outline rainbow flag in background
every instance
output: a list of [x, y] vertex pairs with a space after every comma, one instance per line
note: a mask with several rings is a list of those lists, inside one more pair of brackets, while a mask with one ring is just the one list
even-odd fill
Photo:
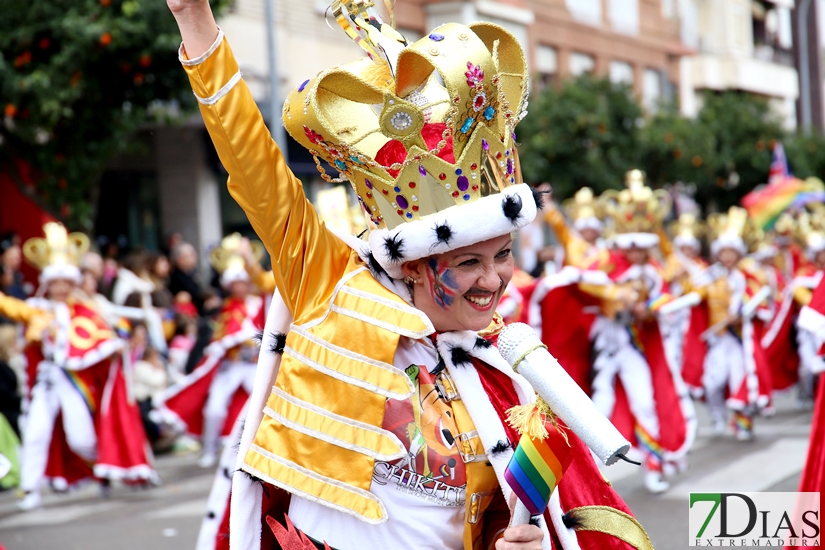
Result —
[[794, 177], [789, 177], [757, 188], [743, 197], [742, 204], [757, 225], [764, 229], [771, 229], [781, 214], [790, 208], [803, 206], [808, 203], [821, 201], [825, 195], [825, 189], [821, 180], [817, 178], [809, 178], [804, 181]]
[[566, 439], [555, 426], [548, 423], [546, 426], [549, 436], [545, 438], [532, 438], [527, 434], [522, 435], [518, 446], [505, 471], [504, 477], [514, 492], [532, 515], [539, 515], [543, 513], [555, 489], [572, 459], [572, 452]]
[[771, 229], [781, 214], [790, 208], [800, 208], [811, 202], [822, 202], [825, 197], [825, 187], [819, 178], [809, 178], [804, 181], [793, 176], [789, 168], [784, 149], [781, 143], [777, 143], [774, 148], [767, 184], [756, 188], [742, 199], [742, 204], [757, 225], [765, 230]]

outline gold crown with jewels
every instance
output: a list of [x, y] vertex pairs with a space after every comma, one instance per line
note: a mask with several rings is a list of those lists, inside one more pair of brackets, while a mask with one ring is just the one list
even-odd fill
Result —
[[[411, 45], [389, 24], [385, 23], [371, 0], [336, 0], [330, 8], [338, 23], [367, 53], [367, 58], [327, 70], [290, 92], [283, 108], [283, 122], [289, 134], [312, 154], [324, 179], [331, 182], [349, 181], [370, 221], [370, 229], [395, 229], [455, 206], [468, 205], [522, 182], [514, 138], [514, 128], [527, 112], [528, 69], [523, 50], [513, 35], [493, 23], [480, 22], [466, 26], [449, 22]], [[341, 173], [337, 179], [326, 173], [321, 160]], [[392, 8], [387, 0], [387, 8], [392, 18]]]
[[49, 266], [78, 266], [83, 256], [90, 249], [90, 243], [88, 238], [85, 234], [76, 232], [69, 234], [63, 224], [56, 222], [48, 222], [43, 227], [45, 238], [36, 237], [28, 239], [24, 244], [22, 250], [25, 257], [29, 263], [42, 271]]
[[672, 201], [668, 193], [660, 189], [654, 190], [644, 184], [644, 173], [637, 169], [627, 172], [625, 179], [626, 188], [620, 191], [612, 190], [605, 191], [600, 197], [600, 201], [608, 215], [612, 218], [617, 233], [652, 233], [660, 226], [670, 211], [672, 205]]

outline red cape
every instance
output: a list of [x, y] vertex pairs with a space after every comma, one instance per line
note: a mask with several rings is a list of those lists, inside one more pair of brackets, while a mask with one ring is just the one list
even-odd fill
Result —
[[[207, 348], [204, 356], [193, 371], [182, 380], [164, 391], [155, 404], [156, 408], [163, 420], [196, 437], [200, 437], [203, 429], [203, 410], [209, 395], [209, 389], [221, 363], [228, 351], [253, 338], [263, 328], [265, 319], [262, 301], [250, 297], [245, 301], [228, 298], [224, 302], [211, 344]], [[221, 431], [222, 436], [229, 435], [236, 420], [248, 398], [248, 393], [240, 387], [233, 396], [230, 403], [227, 416]]]

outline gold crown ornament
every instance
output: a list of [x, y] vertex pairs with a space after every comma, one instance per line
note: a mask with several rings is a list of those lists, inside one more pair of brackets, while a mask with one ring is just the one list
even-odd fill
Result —
[[37, 237], [28, 239], [23, 246], [23, 253], [28, 263], [41, 270], [40, 279], [41, 285], [53, 280], [64, 279], [79, 283], [81, 279], [81, 273], [78, 267], [83, 256], [89, 249], [90, 245], [89, 239], [85, 234], [76, 232], [68, 233], [64, 225], [57, 222], [49, 222], [43, 226], [44, 238]]
[[590, 187], [583, 187], [577, 191], [573, 197], [565, 201], [562, 206], [567, 216], [572, 220], [574, 227], [578, 230], [589, 228], [600, 230], [602, 229], [602, 218], [604, 214], [601, 205]]
[[601, 195], [599, 201], [613, 222], [615, 233], [613, 238], [617, 248], [649, 248], [657, 245], [660, 240], [656, 232], [670, 211], [672, 204], [670, 195], [662, 189], [654, 190], [644, 184], [644, 173], [637, 168], [626, 173], [625, 183], [626, 188], [620, 191], [608, 190]]
[[[209, 255], [210, 263], [220, 275], [220, 283], [225, 287], [236, 281], [250, 281], [246, 268], [246, 261], [241, 251], [243, 237], [238, 233], [233, 233], [223, 238], [220, 245], [212, 249]], [[261, 243], [257, 241], [249, 241], [253, 257], [259, 262], [264, 257], [264, 249]]]
[[677, 246], [690, 246], [697, 249], [701, 247], [700, 239], [704, 234], [706, 230], [705, 224], [693, 214], [685, 213], [680, 215], [678, 219], [669, 225], [669, 230]]
[[[513, 129], [526, 113], [528, 82], [527, 64], [520, 44], [509, 32], [492, 23], [480, 22], [466, 26], [454, 23], [445, 24], [411, 45], [383, 19], [372, 2], [365, 0], [336, 0], [330, 9], [338, 22], [367, 53], [367, 58], [326, 70], [290, 92], [283, 108], [283, 122], [289, 134], [312, 154], [323, 177], [330, 182], [349, 181], [368, 219], [371, 254], [393, 278], [401, 277], [400, 264], [500, 236], [528, 224], [536, 214], [536, 201], [528, 185], [522, 184]], [[324, 162], [340, 173], [336, 179], [326, 173]]]
[[752, 221], [744, 208], [734, 206], [729, 209], [727, 213], [714, 213], [709, 215], [707, 219], [708, 230], [712, 240], [711, 253], [716, 256], [723, 248], [731, 248], [743, 255], [747, 254], [749, 250], [755, 250], [764, 238], [764, 234]]
[[797, 240], [804, 245], [805, 249], [809, 256], [809, 260], [813, 260], [813, 256], [825, 249], [825, 206], [820, 203], [812, 203], [805, 206], [806, 210], [800, 213], [797, 221], [796, 234]]

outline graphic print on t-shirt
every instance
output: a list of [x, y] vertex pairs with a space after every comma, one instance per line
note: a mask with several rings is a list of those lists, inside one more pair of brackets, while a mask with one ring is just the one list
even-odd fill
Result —
[[417, 390], [409, 400], [387, 400], [383, 428], [394, 433], [407, 446], [408, 453], [406, 457], [392, 463], [376, 462], [373, 481], [381, 485], [394, 484], [397, 490], [405, 492], [442, 506], [463, 506], [465, 502], [466, 479], [464, 466], [453, 439], [458, 433], [450, 403], [442, 398], [435, 385], [436, 375], [417, 365], [412, 365], [405, 370]]

